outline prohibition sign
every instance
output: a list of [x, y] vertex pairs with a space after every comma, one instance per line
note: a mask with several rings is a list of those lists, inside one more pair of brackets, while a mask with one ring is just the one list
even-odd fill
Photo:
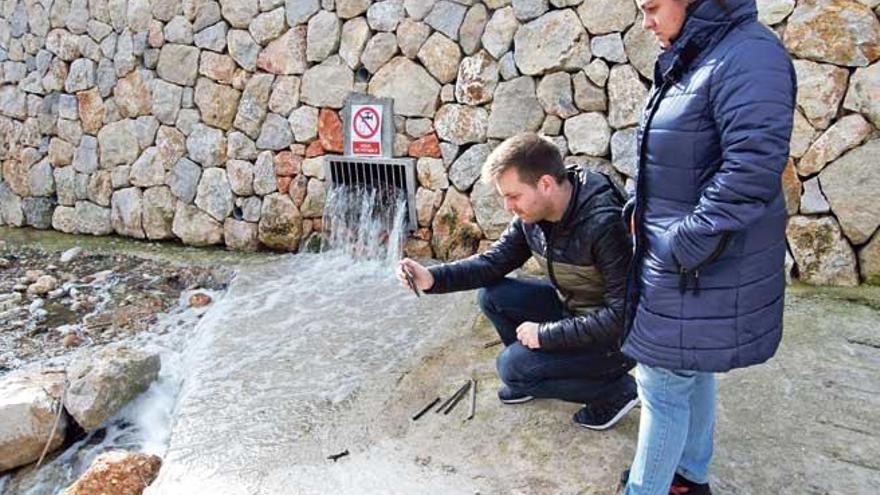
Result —
[[376, 135], [379, 129], [379, 125], [380, 121], [379, 116], [375, 109], [371, 107], [366, 106], [359, 109], [354, 116], [353, 130], [361, 139], [371, 139]]

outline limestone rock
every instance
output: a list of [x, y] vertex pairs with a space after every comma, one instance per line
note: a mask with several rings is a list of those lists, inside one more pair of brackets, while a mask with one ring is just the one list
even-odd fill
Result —
[[851, 66], [865, 66], [880, 58], [880, 22], [870, 8], [857, 2], [846, 0], [801, 1], [788, 19], [784, 40], [786, 48], [795, 56], [838, 65]]
[[307, 193], [301, 206], [300, 210], [303, 217], [321, 217], [324, 209], [326, 197], [326, 190], [324, 181], [317, 179], [312, 179], [308, 181], [307, 189]]
[[286, 27], [285, 22], [285, 9], [280, 7], [278, 8], [258, 15], [248, 28], [251, 35], [257, 43], [263, 45], [283, 34]]
[[442, 190], [431, 190], [423, 187], [419, 187], [416, 192], [415, 196], [416, 200], [417, 222], [419, 226], [429, 226], [434, 217], [436, 211], [441, 206], [444, 194]]
[[484, 47], [495, 59], [499, 59], [508, 51], [516, 33], [520, 26], [512, 7], [505, 7], [494, 12], [486, 26], [481, 40]]
[[206, 78], [200, 78], [196, 86], [194, 98], [195, 105], [199, 108], [204, 123], [229, 131], [233, 124], [239, 104], [240, 92], [228, 86], [217, 84]]
[[278, 193], [273, 193], [264, 198], [262, 207], [261, 218], [258, 225], [258, 236], [261, 243], [272, 249], [287, 251], [297, 251], [302, 234], [302, 216], [289, 196]]
[[292, 131], [295, 141], [301, 143], [311, 142], [317, 135], [318, 115], [320, 114], [316, 108], [308, 106], [302, 106], [291, 112], [288, 118], [288, 123]]
[[819, 176], [821, 187], [839, 221], [844, 233], [855, 244], [862, 244], [869, 239], [880, 224], [880, 204], [875, 199], [880, 188], [880, 169], [876, 165], [880, 151], [880, 139], [874, 139], [844, 155], [827, 166]]
[[193, 86], [196, 81], [198, 70], [199, 49], [192, 46], [172, 44], [167, 44], [162, 47], [157, 68], [157, 73], [159, 77], [169, 82], [183, 86]]
[[468, 197], [451, 187], [447, 192], [444, 202], [435, 215], [432, 224], [433, 235], [431, 241], [434, 252], [437, 258], [446, 260], [463, 258], [475, 253], [482, 235], [480, 228], [475, 222], [475, 215]]
[[309, 69], [303, 76], [301, 82], [301, 101], [307, 104], [318, 107], [328, 107], [338, 109], [343, 107], [346, 98], [353, 88], [354, 74], [339, 56], [332, 56], [320, 64]]
[[308, 21], [307, 30], [307, 60], [312, 61], [319, 62], [323, 61], [338, 50], [340, 42], [341, 21], [332, 13], [327, 11], [320, 11]]
[[433, 117], [441, 85], [423, 68], [405, 57], [396, 57], [380, 69], [370, 81], [368, 89], [369, 94], [379, 97], [395, 98], [395, 113], [408, 117]]
[[855, 286], [858, 284], [855, 255], [849, 244], [844, 238], [837, 223], [833, 217], [814, 217], [794, 216], [789, 219], [786, 235], [791, 250], [797, 264], [800, 280], [810, 285]]
[[424, 20], [430, 26], [441, 33], [454, 40], [458, 40], [458, 32], [463, 22], [467, 10], [464, 6], [449, 0], [439, 0], [434, 5], [430, 12]]
[[634, 127], [616, 131], [611, 138], [611, 144], [612, 166], [619, 172], [631, 178], [635, 178], [638, 164], [638, 152], [636, 148], [637, 132], [637, 128]]
[[218, 166], [225, 162], [226, 142], [222, 131], [202, 124], [197, 124], [189, 135], [186, 140], [186, 146], [189, 158], [200, 164], [205, 168]]
[[367, 20], [369, 25], [374, 31], [385, 32], [393, 32], [405, 15], [403, 3], [403, 0], [384, 0], [382, 1], [374, 2], [367, 11]]
[[88, 176], [87, 193], [87, 199], [102, 206], [110, 206], [111, 195], [113, 191], [112, 184], [111, 172], [107, 170], [102, 170]]
[[549, 115], [555, 115], [563, 119], [574, 116], [579, 113], [578, 108], [576, 108], [572, 97], [572, 85], [571, 78], [567, 72], [555, 72], [550, 74], [545, 75], [537, 87], [537, 97], [542, 106], [545, 113]]
[[647, 96], [647, 90], [639, 79], [636, 71], [629, 65], [619, 65], [611, 69], [608, 82], [608, 92], [609, 104], [608, 123], [617, 130], [637, 124]]
[[489, 119], [487, 134], [489, 138], [504, 139], [520, 132], [537, 130], [543, 122], [545, 115], [540, 103], [537, 98], [534, 80], [530, 77], [524, 76], [509, 81], [500, 83], [496, 89]]
[[93, 88], [87, 91], [77, 93], [79, 115], [81, 120], [84, 132], [91, 134], [97, 134], [103, 124], [105, 109], [102, 99], [98, 90]]
[[166, 125], [174, 125], [181, 107], [183, 88], [173, 84], [168, 83], [160, 79], [156, 79], [153, 83], [153, 90], [151, 93], [151, 104], [152, 114], [162, 123]]
[[[319, 0], [287, 0], [285, 4], [286, 14], [288, 25], [293, 26], [306, 23], [311, 17], [320, 11], [321, 7]], [[341, 8], [345, 8], [342, 4], [347, 2], [338, 2]]]
[[795, 0], [757, 0], [758, 16], [760, 21], [770, 26], [778, 24], [785, 20], [791, 13], [795, 6]]
[[142, 193], [139, 188], [133, 187], [120, 190], [113, 193], [111, 201], [111, 224], [115, 232], [121, 235], [138, 238], [145, 238], [142, 226]]
[[[221, 7], [221, 12], [223, 16], [233, 27], [240, 28], [247, 28], [250, 23], [260, 10], [257, 2], [244, 0], [219, 0]], [[304, 3], [301, 0], [293, 3]]]
[[365, 13], [371, 4], [371, 0], [336, 0], [336, 8], [338, 16], [343, 19], [350, 19], [361, 15]]
[[257, 66], [264, 71], [275, 74], [303, 74], [306, 70], [308, 65], [306, 52], [307, 36], [306, 26], [300, 26], [289, 29], [285, 34], [271, 42], [259, 55], [257, 61]]
[[468, 105], [480, 105], [491, 101], [498, 83], [498, 65], [485, 51], [472, 56], [464, 58], [459, 66], [455, 87], [455, 98], [460, 103]]
[[794, 159], [789, 158], [783, 171], [781, 179], [782, 181], [782, 187], [786, 205], [786, 209], [789, 215], [797, 214], [798, 210], [802, 186], [795, 168]]
[[248, 196], [253, 194], [253, 165], [249, 162], [241, 160], [229, 160], [226, 166], [230, 187], [233, 193], [240, 196]]
[[75, 208], [68, 206], [57, 206], [53, 212], [51, 229], [66, 233], [76, 233], [76, 223]]
[[860, 68], [855, 71], [851, 78], [848, 92], [844, 101], [844, 108], [854, 111], [863, 113], [876, 127], [880, 128], [880, 95], [880, 63], [876, 63], [866, 68]]
[[[227, 45], [229, 54], [236, 63], [245, 70], [252, 71], [256, 70], [259, 56], [260, 56], [260, 45], [256, 43], [248, 31], [240, 30], [230, 30], [227, 34]], [[297, 45], [298, 53], [304, 58], [304, 46]], [[295, 67], [299, 68], [301, 67], [298, 63]], [[299, 41], [304, 44], [304, 39]], [[278, 42], [277, 38], [273, 43]], [[283, 48], [278, 49], [283, 51]]]
[[572, 79], [572, 83], [574, 90], [574, 102], [578, 109], [585, 112], [605, 112], [607, 109], [607, 98], [604, 90], [590, 81], [584, 73], [576, 73]]
[[71, 64], [69, 73], [65, 82], [65, 91], [69, 93], [73, 93], [93, 88], [96, 82], [96, 64], [91, 60], [82, 58], [76, 60]]
[[221, 243], [223, 240], [223, 229], [222, 224], [213, 219], [210, 215], [193, 206], [188, 205], [181, 202], [177, 206], [172, 226], [173, 233], [185, 244], [197, 246], [204, 246]]
[[22, 199], [21, 206], [24, 216], [25, 224], [38, 229], [47, 229], [51, 228], [53, 210], [56, 203], [54, 198], [38, 197], [27, 197]]
[[158, 456], [141, 453], [136, 453], [121, 451], [111, 451], [100, 454], [92, 463], [84, 474], [72, 485], [63, 491], [63, 495], [89, 495], [99, 493], [106, 495], [125, 495], [140, 494], [157, 477], [162, 461]]
[[144, 189], [142, 201], [142, 224], [144, 232], [147, 238], [153, 240], [169, 239], [173, 237], [172, 227], [175, 210], [174, 205], [174, 198], [169, 187], [162, 186]]
[[454, 104], [446, 104], [437, 112], [434, 124], [438, 136], [444, 141], [459, 145], [485, 141], [489, 124], [489, 115], [485, 108]]
[[64, 405], [67, 411], [85, 431], [94, 431], [117, 412], [120, 408], [146, 390], [158, 375], [161, 363], [159, 355], [136, 350], [121, 346], [109, 346], [77, 358], [68, 366], [67, 373], [69, 383]]
[[494, 185], [480, 181], [475, 184], [470, 197], [478, 224], [488, 239], [493, 240], [497, 240], [508, 226], [513, 218], [513, 214], [505, 210], [502, 199]]
[[158, 154], [158, 148], [152, 147], [144, 151], [131, 167], [130, 176], [130, 183], [138, 187], [149, 187], [164, 184], [165, 176], [165, 169], [162, 163], [156, 159]]
[[53, 437], [51, 436], [56, 414], [57, 401], [61, 398], [64, 381], [64, 373], [47, 370], [43, 372], [17, 372], [8, 374], [0, 380], [0, 471], [6, 471], [16, 467], [35, 462], [40, 456], [47, 441], [51, 451], [59, 448], [63, 443], [67, 427], [67, 420], [63, 414]]
[[571, 70], [585, 67], [589, 62], [591, 56], [588, 36], [573, 10], [567, 9], [552, 12], [524, 25], [516, 32], [514, 40], [514, 56], [517, 66], [522, 73], [528, 75], [540, 75], [550, 71], [562, 69]]
[[365, 19], [359, 17], [346, 21], [342, 27], [339, 48], [339, 54], [346, 62], [351, 69], [355, 69], [360, 61], [362, 54], [367, 43], [370, 38], [370, 29]]
[[59, 204], [67, 206], [73, 206], [76, 200], [75, 191], [75, 186], [74, 182], [76, 173], [74, 167], [64, 167], [62, 168], [57, 168], [52, 171], [56, 191]]
[[796, 158], [801, 158], [811, 145], [819, 133], [808, 121], [799, 110], [795, 110], [794, 114], [792, 134], [790, 144], [790, 155]]
[[263, 196], [277, 191], [277, 183], [274, 168], [274, 160], [272, 151], [263, 151], [258, 157], [253, 170], [254, 174], [253, 185], [254, 193], [258, 195]]
[[865, 283], [875, 285], [880, 285], [880, 236], [874, 236], [871, 242], [861, 249], [859, 253], [859, 263], [861, 275]]
[[194, 44], [200, 49], [221, 53], [225, 51], [227, 44], [228, 25], [224, 22], [219, 22], [195, 34], [194, 39]]
[[257, 149], [281, 150], [289, 146], [292, 142], [293, 138], [290, 127], [286, 119], [279, 115], [270, 112], [266, 117], [256, 142]]
[[106, 125], [100, 130], [97, 137], [100, 154], [100, 168], [107, 169], [119, 164], [128, 165], [133, 163], [138, 157], [140, 149], [136, 134], [135, 124], [133, 120], [125, 119]]
[[798, 164], [798, 171], [801, 175], [806, 176], [820, 172], [828, 163], [836, 159], [845, 152], [859, 145], [872, 133], [872, 126], [859, 114], [851, 114], [840, 119], [822, 134], [813, 144], [802, 157]]
[[654, 64], [661, 50], [660, 46], [651, 32], [641, 28], [643, 20], [642, 14], [639, 14], [634, 24], [634, 28], [627, 31], [624, 37], [624, 46], [627, 57], [630, 62], [642, 76], [649, 80], [653, 80], [653, 72]]
[[166, 175], [166, 183], [170, 188], [175, 197], [185, 203], [192, 203], [196, 195], [198, 183], [201, 176], [202, 170], [200, 166], [184, 157], [175, 163], [173, 169]]
[[564, 128], [564, 133], [568, 141], [570, 151], [574, 154], [585, 154], [593, 156], [604, 156], [607, 152], [611, 137], [611, 130], [603, 114], [597, 112], [582, 114], [565, 121]]
[[806, 60], [793, 60], [798, 82], [797, 104], [811, 124], [817, 129], [826, 129], [837, 113], [847, 87], [848, 73], [846, 69], [820, 64]]
[[75, 207], [75, 217], [76, 231], [81, 234], [90, 234], [98, 236], [109, 234], [113, 232], [110, 219], [111, 213], [110, 208], [104, 208], [88, 201], [77, 201]]
[[444, 164], [441, 159], [431, 158], [420, 158], [417, 162], [417, 171], [418, 181], [421, 186], [431, 190], [444, 190], [449, 187], [449, 183]]
[[518, 19], [525, 21], [531, 20], [539, 17], [545, 14], [549, 9], [549, 5], [548, 0], [512, 0], [511, 4]]
[[[287, 117], [299, 104], [301, 82], [299, 78], [295, 76], [278, 76], [275, 80], [268, 103], [269, 110], [273, 112]], [[258, 76], [254, 76], [252, 80]]]
[[477, 3], [468, 10], [459, 31], [459, 44], [466, 55], [472, 55], [480, 49], [481, 45], [481, 38], [489, 18], [488, 9], [481, 3]]
[[397, 39], [392, 33], [376, 33], [367, 43], [361, 55], [360, 61], [365, 69], [371, 73], [375, 73], [398, 53], [398, 48]]
[[186, 154], [186, 138], [177, 128], [165, 126], [161, 126], [157, 133], [156, 146], [156, 155], [154, 159], [164, 170], [171, 170], [174, 165]]
[[[622, 32], [634, 22], [636, 15], [635, 3], [629, 0], [595, 0], [582, 2], [577, 11], [583, 24], [590, 34], [596, 35], [614, 32]], [[641, 28], [638, 23], [636, 28]]]
[[442, 84], [451, 82], [455, 79], [458, 69], [461, 56], [460, 50], [457, 44], [442, 34], [436, 32], [428, 38], [418, 53], [418, 58], [433, 76]]
[[599, 57], [603, 58], [609, 62], [620, 63], [625, 63], [627, 59], [623, 42], [620, 33], [610, 33], [610, 34], [594, 37], [591, 41], [591, 49], [593, 56]]
[[198, 207], [210, 215], [215, 219], [222, 222], [231, 213], [234, 206], [234, 197], [227, 177], [226, 170], [218, 168], [210, 168], [204, 171], [198, 185], [195, 203]]
[[226, 246], [237, 251], [247, 251], [252, 252], [257, 250], [259, 246], [258, 233], [258, 225], [254, 223], [227, 218], [224, 223], [224, 237]]
[[830, 212], [830, 207], [824, 195], [821, 190], [818, 178], [813, 178], [803, 183], [804, 192], [800, 198], [800, 202], [799, 209], [801, 213], [807, 215], [826, 214]]

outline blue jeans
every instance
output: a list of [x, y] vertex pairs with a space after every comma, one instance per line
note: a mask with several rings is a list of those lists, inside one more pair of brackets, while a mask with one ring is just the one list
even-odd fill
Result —
[[635, 381], [628, 373], [634, 363], [616, 349], [601, 348], [597, 349], [556, 352], [529, 349], [517, 341], [516, 330], [521, 323], [528, 321], [537, 323], [555, 321], [572, 316], [565, 308], [552, 285], [545, 281], [506, 278], [479, 291], [479, 303], [482, 310], [495, 327], [506, 348], [497, 357], [497, 370], [502, 381], [514, 392], [540, 398], [551, 398], [580, 403], [594, 402], [634, 391]]
[[636, 370], [639, 394], [642, 405], [637, 449], [624, 495], [667, 495], [675, 472], [695, 483], [708, 483], [710, 465], [712, 457], [716, 391], [714, 373], [672, 370], [638, 364]]

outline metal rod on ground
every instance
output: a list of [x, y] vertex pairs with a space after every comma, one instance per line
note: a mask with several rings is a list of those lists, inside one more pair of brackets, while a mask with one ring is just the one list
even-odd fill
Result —
[[477, 383], [476, 379], [471, 379], [470, 400], [469, 413], [466, 420], [470, 420], [474, 417], [475, 413], [476, 400], [477, 390]]
[[438, 397], [431, 402], [425, 406], [419, 411], [411, 417], [412, 421], [416, 421], [420, 418], [442, 399]]
[[462, 388], [458, 394], [454, 398], [444, 411], [443, 410], [444, 415], [448, 415], [457, 405], [465, 395], [471, 386], [471, 380], [469, 380]]
[[436, 411], [438, 413], [444, 409], [457, 397], [461, 394], [464, 393], [469, 385], [469, 382], [467, 382], [463, 385], [451, 396], [438, 407]]

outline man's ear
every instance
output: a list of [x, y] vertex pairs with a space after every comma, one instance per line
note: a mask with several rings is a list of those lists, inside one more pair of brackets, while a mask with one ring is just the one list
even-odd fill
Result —
[[542, 193], [549, 193], [556, 184], [556, 180], [550, 175], [546, 174], [541, 176], [538, 180], [537, 186]]

